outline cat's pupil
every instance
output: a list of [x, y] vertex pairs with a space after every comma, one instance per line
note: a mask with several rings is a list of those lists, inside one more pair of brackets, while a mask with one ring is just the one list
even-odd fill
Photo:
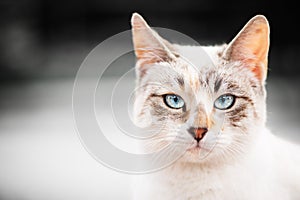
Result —
[[175, 97], [173, 97], [173, 99], [175, 103], [178, 103], [178, 99], [175, 95]]
[[225, 96], [227, 97], [223, 96], [221, 99], [221, 100], [224, 105], [225, 101], [229, 99], [229, 97]]

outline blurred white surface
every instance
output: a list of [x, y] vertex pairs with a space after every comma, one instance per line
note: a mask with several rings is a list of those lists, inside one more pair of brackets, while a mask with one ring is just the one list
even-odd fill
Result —
[[75, 129], [72, 112], [72, 94], [73, 80], [61, 81], [38, 82], [27, 85], [18, 85], [5, 88], [2, 92], [6, 94], [1, 108], [0, 129], [0, 199], [57, 200], [65, 200], [70, 199], [74, 200], [125, 199], [130, 199], [130, 175], [120, 173], [105, 167], [92, 158], [92, 157], [84, 148], [81, 144]]

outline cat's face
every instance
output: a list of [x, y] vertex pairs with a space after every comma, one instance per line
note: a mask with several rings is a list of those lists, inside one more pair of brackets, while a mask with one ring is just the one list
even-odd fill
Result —
[[[257, 16], [250, 20], [240, 33], [227, 45], [204, 47], [181, 46], [168, 43], [152, 30], [138, 14], [134, 14], [132, 19], [133, 33], [133, 38], [137, 60], [136, 69], [138, 81], [134, 112], [137, 125], [157, 130], [158, 134], [151, 139], [148, 146], [153, 150], [158, 150], [171, 143], [179, 145], [187, 145], [180, 161], [201, 163], [230, 161], [242, 155], [250, 147], [264, 125], [265, 121], [265, 90], [264, 85], [267, 69], [267, 58], [269, 43], [269, 24], [263, 16]], [[211, 60], [209, 65], [201, 63], [204, 51]]]

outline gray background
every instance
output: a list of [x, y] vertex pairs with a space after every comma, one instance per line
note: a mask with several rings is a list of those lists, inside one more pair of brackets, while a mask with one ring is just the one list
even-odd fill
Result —
[[[300, 51], [300, 40], [296, 25], [299, 19], [297, 7], [288, 1], [281, 2], [255, 1], [194, 1], [190, 0], [166, 2], [160, 1], [127, 1], [121, 0], [99, 1], [72, 1], [62, 0], [57, 2], [48, 0], [43, 1], [31, 0], [1, 0], [0, 5], [0, 111], [0, 199], [16, 199], [20, 200], [41, 199], [130, 199], [130, 175], [122, 174], [106, 168], [93, 159], [82, 146], [76, 134], [72, 113], [72, 89], [75, 76], [83, 59], [95, 46], [108, 37], [130, 28], [129, 20], [132, 12], [138, 11], [147, 19], [152, 26], [170, 28], [189, 35], [201, 44], [227, 43], [254, 14], [265, 14], [269, 20], [271, 27], [271, 46], [269, 63], [268, 94], [268, 125], [275, 135], [300, 143], [299, 126], [299, 107], [300, 93], [298, 88], [300, 81], [300, 74], [298, 58]], [[133, 67], [134, 57], [130, 54], [112, 65], [105, 73], [104, 84], [112, 85], [112, 79], [126, 72]], [[128, 85], [132, 85], [133, 79], [128, 79]], [[123, 44], [115, 44], [116, 48]]]

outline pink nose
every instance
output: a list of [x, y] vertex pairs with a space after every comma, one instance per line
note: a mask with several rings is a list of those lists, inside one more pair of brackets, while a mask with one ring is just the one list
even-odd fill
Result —
[[188, 129], [188, 131], [194, 138], [198, 143], [203, 137], [204, 137], [208, 130], [207, 128], [198, 128], [200, 127], [194, 128], [196, 127], [192, 127]]

